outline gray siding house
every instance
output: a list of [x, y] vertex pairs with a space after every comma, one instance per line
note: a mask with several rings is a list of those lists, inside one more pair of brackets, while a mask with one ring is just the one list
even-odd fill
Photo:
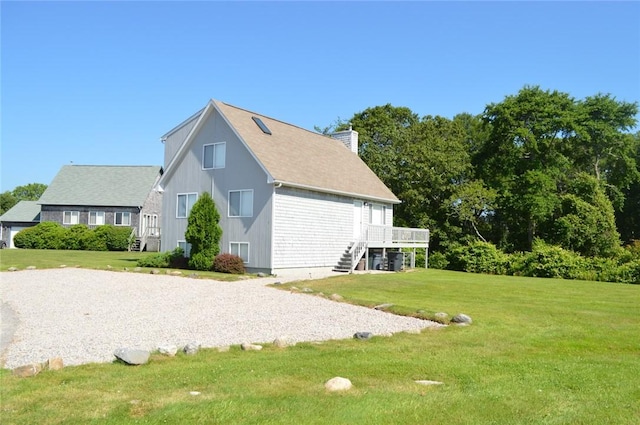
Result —
[[160, 251], [160, 225], [162, 209], [162, 194], [154, 189], [161, 175], [162, 170], [160, 166], [112, 166], [66, 165], [59, 172], [37, 202], [41, 207], [40, 221], [54, 221], [66, 226], [84, 224], [91, 228], [107, 224], [130, 227], [136, 238], [136, 250]]
[[20, 201], [0, 217], [0, 247], [14, 248], [13, 238], [20, 230], [37, 225], [40, 221], [41, 208], [37, 201]]
[[393, 228], [393, 205], [401, 202], [367, 166], [357, 155], [357, 132], [350, 130], [329, 137], [212, 99], [205, 107], [162, 136], [165, 152], [164, 172], [159, 182], [159, 190], [163, 191], [162, 250], [171, 250], [179, 246], [189, 250], [184, 237], [189, 210], [202, 192], [210, 192], [220, 213], [222, 231], [221, 251], [242, 256], [248, 271], [273, 273], [293, 269], [336, 269], [351, 271], [363, 264], [376, 268], [384, 267], [382, 262], [361, 261], [362, 257], [383, 258], [385, 251], [408, 247], [428, 249], [429, 232], [425, 229]]

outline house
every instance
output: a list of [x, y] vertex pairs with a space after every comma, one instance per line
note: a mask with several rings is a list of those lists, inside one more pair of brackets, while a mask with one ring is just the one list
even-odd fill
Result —
[[162, 136], [165, 153], [164, 173], [159, 182], [159, 190], [163, 190], [162, 250], [171, 250], [178, 246], [190, 251], [184, 237], [190, 210], [200, 194], [206, 191], [212, 195], [221, 216], [220, 225], [223, 231], [220, 251], [242, 256], [248, 271], [273, 273], [290, 269], [329, 269], [354, 270], [362, 257], [368, 258], [365, 266], [383, 268], [386, 251], [410, 247], [428, 249], [429, 233], [427, 229], [407, 229], [393, 227], [393, 207], [399, 200], [358, 156], [358, 132], [350, 130], [329, 137], [212, 99], [205, 107]]
[[20, 201], [0, 217], [0, 247], [15, 248], [13, 241], [14, 237], [20, 230], [37, 225], [40, 221], [41, 208], [37, 201]]
[[91, 228], [106, 224], [129, 227], [136, 238], [135, 250], [160, 251], [160, 222], [162, 203], [162, 194], [153, 190], [162, 172], [161, 166], [126, 166], [64, 165], [37, 202], [41, 207], [40, 222], [48, 221], [57, 222], [65, 226], [83, 224]]

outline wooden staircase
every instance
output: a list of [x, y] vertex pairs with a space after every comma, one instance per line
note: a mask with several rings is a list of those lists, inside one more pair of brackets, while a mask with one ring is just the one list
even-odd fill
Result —
[[342, 254], [341, 257], [336, 266], [333, 270], [339, 272], [351, 273], [356, 267], [358, 263], [365, 253], [366, 252], [367, 244], [365, 241], [361, 240], [350, 243], [346, 249]]
[[349, 273], [353, 270], [352, 265], [352, 257], [351, 250], [353, 246], [353, 243], [351, 243], [342, 254], [336, 266], [332, 271]]

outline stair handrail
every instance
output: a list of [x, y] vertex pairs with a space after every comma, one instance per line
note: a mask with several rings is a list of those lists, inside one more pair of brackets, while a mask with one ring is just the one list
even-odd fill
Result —
[[351, 257], [350, 274], [354, 271], [357, 266], [357, 262], [361, 259], [365, 252], [368, 246], [368, 235], [367, 237], [368, 230], [363, 228], [360, 238], [357, 241], [353, 243], [349, 250]]

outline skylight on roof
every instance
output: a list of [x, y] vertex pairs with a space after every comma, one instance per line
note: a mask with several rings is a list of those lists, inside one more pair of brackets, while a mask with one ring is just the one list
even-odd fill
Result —
[[252, 117], [252, 118], [254, 121], [262, 131], [266, 134], [271, 135], [272, 133], [269, 129], [260, 118], [253, 116]]

